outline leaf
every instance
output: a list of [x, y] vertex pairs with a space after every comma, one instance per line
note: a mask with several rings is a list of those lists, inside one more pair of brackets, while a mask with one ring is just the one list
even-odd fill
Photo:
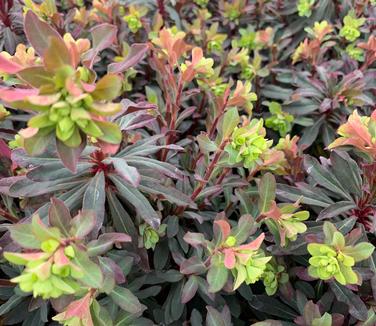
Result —
[[225, 326], [229, 325], [224, 318], [222, 314], [217, 310], [212, 307], [208, 306], [206, 308], [208, 312], [207, 311], [206, 322], [206, 326]]
[[129, 290], [125, 288], [118, 286], [116, 286], [112, 292], [111, 291], [110, 296], [116, 304], [120, 307], [125, 311], [132, 313], [137, 313], [141, 311], [142, 311], [143, 307], [140, 303], [137, 297]]
[[325, 117], [321, 116], [313, 125], [304, 129], [303, 134], [299, 142], [299, 145], [303, 148], [307, 148], [311, 146], [318, 136], [320, 129], [324, 122]]
[[95, 212], [96, 224], [94, 231], [98, 231], [103, 223], [105, 211], [105, 201], [106, 197], [105, 188], [105, 177], [103, 172], [98, 172], [92, 179], [89, 184], [84, 194], [82, 208], [86, 210], [90, 210]]
[[17, 73], [24, 68], [23, 67], [23, 66], [16, 63], [10, 60], [9, 60], [4, 56], [0, 54], [0, 70], [2, 73], [13, 74]]
[[45, 22], [40, 20], [36, 14], [32, 10], [28, 10], [25, 16], [24, 23], [24, 30], [27, 37], [31, 45], [39, 55], [39, 56], [43, 57], [46, 50], [48, 49], [51, 36], [52, 37], [58, 38], [63, 41], [61, 37], [57, 31], [50, 27], [50, 25]]
[[192, 274], [196, 274], [199, 275], [205, 272], [207, 268], [206, 267], [204, 263], [197, 257], [193, 256], [183, 261], [180, 266], [180, 273], [188, 275]]
[[329, 283], [331, 289], [335, 295], [338, 301], [343, 302], [347, 304], [349, 308], [349, 313], [354, 317], [359, 320], [364, 321], [367, 319], [368, 313], [367, 308], [363, 301], [362, 301], [358, 295], [354, 294], [351, 290], [340, 284], [337, 282], [333, 281]]
[[335, 176], [326, 169], [314, 158], [310, 156], [306, 155], [304, 158], [304, 166], [307, 172], [318, 184], [335, 193], [341, 195], [345, 198], [352, 202], [352, 198], [343, 187], [340, 183]]
[[91, 261], [86, 252], [82, 251], [75, 246], [75, 256], [73, 259], [73, 263], [77, 265], [84, 273], [84, 277], [80, 278], [80, 282], [87, 286], [91, 288], [100, 289], [102, 285], [103, 281], [103, 276], [100, 267], [92, 261]]
[[33, 234], [31, 224], [27, 223], [29, 224], [18, 224], [9, 226], [8, 229], [9, 229], [11, 238], [20, 245], [24, 248], [33, 249], [40, 249], [41, 243]]
[[124, 178], [124, 180], [131, 184], [132, 186], [137, 187], [138, 187], [140, 183], [141, 177], [138, 171], [135, 167], [129, 166], [125, 160], [120, 158], [111, 158], [111, 160], [114, 166], [115, 170], [120, 176]]
[[119, 96], [122, 86], [122, 82], [119, 76], [107, 74], [98, 81], [96, 85], [95, 90], [90, 94], [97, 100], [106, 100], [110, 101], [114, 99], [118, 96]]
[[18, 72], [17, 74], [19, 77], [21, 79], [30, 85], [30, 86], [38, 88], [42, 86], [43, 85], [49, 85], [47, 84], [53, 85], [53, 74], [50, 73], [45, 70], [44, 67], [40, 66], [35, 66], [33, 67], [28, 67]]
[[223, 288], [227, 281], [229, 272], [227, 268], [223, 265], [219, 264], [212, 264], [207, 274], [207, 279], [209, 286], [209, 292], [214, 293], [219, 291]]
[[318, 221], [321, 220], [330, 218], [335, 217], [350, 211], [352, 209], [357, 208], [357, 206], [354, 202], [346, 201], [339, 201], [327, 207], [321, 211], [317, 219]]
[[111, 122], [95, 120], [95, 124], [99, 127], [103, 135], [99, 136], [98, 138], [103, 141], [112, 144], [118, 144], [121, 142], [122, 138], [122, 134], [117, 124]]
[[145, 221], [147, 223], [153, 227], [154, 229], [158, 229], [160, 222], [160, 218], [154, 210], [147, 199], [143, 196], [141, 192], [131, 186], [127, 186], [119, 177], [120, 176], [110, 175], [110, 179], [112, 180], [119, 192], [121, 196], [129, 202], [136, 210]]
[[45, 67], [49, 71], [54, 72], [66, 65], [71, 65], [71, 60], [69, 51], [63, 40], [59, 37], [49, 37], [49, 46], [44, 52], [43, 58]]
[[65, 167], [72, 171], [75, 174], [77, 170], [76, 166], [82, 152], [86, 146], [86, 142], [85, 140], [81, 142], [81, 143], [78, 147], [74, 148], [69, 147], [62, 142], [60, 140], [56, 139], [56, 145], [58, 154]]
[[7, 313], [22, 302], [24, 299], [24, 297], [14, 294], [4, 303], [0, 306], [0, 316], [1, 316]]
[[132, 240], [130, 236], [126, 234], [122, 233], [107, 233], [100, 235], [99, 238], [88, 243], [87, 248], [87, 252], [90, 257], [99, 256], [105, 253], [110, 250], [113, 246], [115, 242], [129, 242]]
[[250, 214], [246, 214], [242, 216], [241, 216], [236, 227], [234, 227], [231, 233], [236, 239], [238, 243], [242, 243], [247, 240], [254, 226], [254, 219]]
[[190, 276], [188, 280], [185, 284], [182, 290], [181, 299], [181, 303], [185, 304], [191, 300], [195, 295], [198, 289], [198, 286], [197, 277], [193, 275], [191, 276]]
[[49, 223], [51, 226], [56, 227], [61, 231], [63, 235], [68, 237], [69, 235], [69, 227], [72, 219], [69, 210], [65, 205], [64, 202], [59, 199], [52, 197], [51, 200], [51, 204], [48, 211]]
[[274, 176], [270, 173], [269, 172], [262, 176], [262, 177], [258, 186], [260, 200], [259, 201], [258, 206], [261, 213], [264, 213], [270, 210], [272, 203], [275, 198], [276, 184]]
[[222, 122], [221, 131], [223, 139], [230, 137], [233, 132], [235, 128], [239, 124], [240, 120], [238, 109], [235, 107], [230, 107], [226, 112], [223, 117]]
[[78, 215], [74, 217], [71, 223], [71, 228], [70, 232], [71, 236], [74, 236], [75, 238], [82, 239], [92, 231], [96, 226], [97, 225], [94, 211], [82, 210]]
[[113, 63], [108, 66], [108, 72], [113, 73], [118, 73], [123, 72], [139, 63], [143, 58], [149, 49], [149, 46], [146, 44], [139, 44], [135, 43], [131, 45], [131, 47], [129, 53], [126, 58], [122, 61], [117, 63]]

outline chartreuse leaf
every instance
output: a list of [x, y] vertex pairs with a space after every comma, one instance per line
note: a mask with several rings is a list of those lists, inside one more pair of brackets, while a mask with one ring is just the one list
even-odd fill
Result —
[[211, 265], [207, 274], [207, 280], [209, 284], [209, 292], [214, 293], [219, 291], [223, 288], [227, 281], [229, 274], [229, 270], [215, 258], [217, 256], [213, 256]]
[[80, 278], [80, 282], [87, 286], [91, 288], [95, 288], [100, 289], [103, 283], [103, 276], [100, 267], [92, 261], [90, 259], [86, 253], [76, 247], [75, 246], [74, 252], [75, 250], [75, 256], [73, 259], [73, 263], [77, 265], [84, 273], [84, 277]]

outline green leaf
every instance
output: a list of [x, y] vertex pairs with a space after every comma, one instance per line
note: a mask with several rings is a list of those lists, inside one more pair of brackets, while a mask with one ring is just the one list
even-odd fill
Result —
[[91, 288], [100, 289], [103, 283], [103, 276], [100, 267], [92, 261], [91, 261], [86, 252], [83, 251], [75, 247], [75, 256], [73, 259], [73, 263], [77, 265], [84, 273], [84, 277], [80, 278], [80, 282], [87, 286]]
[[236, 107], [232, 107], [227, 110], [223, 117], [222, 122], [221, 131], [223, 139], [230, 137], [234, 130], [240, 122], [240, 118], [238, 113], [238, 109]]
[[212, 264], [207, 274], [207, 280], [209, 284], [209, 292], [214, 293], [219, 291], [223, 288], [227, 281], [229, 273], [229, 270], [222, 264]]
[[191, 275], [188, 280], [184, 285], [181, 295], [181, 301], [184, 305], [185, 304], [191, 300], [195, 295], [198, 289], [198, 285], [197, 278], [195, 275]]
[[12, 225], [8, 227], [12, 239], [24, 248], [33, 249], [40, 249], [41, 244], [40, 240], [37, 239], [33, 233], [32, 230], [31, 224], [15, 224], [17, 225]]
[[43, 58], [45, 67], [49, 71], [54, 72], [67, 65], [71, 65], [70, 53], [64, 41], [59, 37], [49, 37], [49, 45], [44, 54]]
[[0, 306], [0, 316], [1, 316], [7, 313], [15, 307], [19, 305], [24, 299], [24, 297], [14, 294], [14, 295], [10, 297], [7, 301]]
[[227, 325], [221, 313], [217, 310], [212, 307], [208, 306], [206, 307], [208, 312], [206, 318], [206, 326], [225, 326]]
[[141, 311], [142, 311], [143, 307], [140, 303], [137, 297], [129, 290], [125, 288], [118, 286], [116, 286], [112, 292], [111, 291], [110, 296], [116, 304], [120, 307], [125, 311], [132, 313], [137, 313]]
[[349, 246], [345, 248], [342, 252], [347, 255], [351, 256], [354, 258], [355, 262], [358, 262], [369, 258], [372, 254], [375, 248], [371, 243], [364, 242], [360, 242], [362, 243], [359, 243], [354, 246]]
[[40, 66], [36, 66], [32, 67], [29, 67], [22, 70], [17, 73], [17, 74], [20, 78], [31, 86], [34, 87], [38, 88], [44, 85], [54, 85], [53, 80], [53, 74], [45, 70], [44, 67]]
[[112, 144], [118, 144], [121, 142], [122, 138], [122, 134], [118, 125], [117, 124], [106, 121], [100, 121], [96, 120], [95, 122], [97, 126], [102, 130], [103, 135], [99, 137], [98, 138], [103, 141]]
[[72, 219], [69, 210], [65, 205], [64, 202], [59, 199], [53, 197], [52, 199], [51, 197], [51, 204], [48, 211], [49, 223], [51, 226], [56, 227], [61, 231], [64, 236], [68, 237], [69, 235], [69, 227]]
[[275, 198], [276, 184], [274, 176], [270, 173], [269, 172], [262, 176], [262, 177], [258, 186], [260, 200], [259, 201], [258, 206], [261, 213], [264, 213], [270, 210], [272, 203]]
[[70, 232], [71, 236], [73, 236], [79, 239], [83, 238], [87, 235], [95, 228], [96, 224], [96, 217], [94, 211], [82, 210], [78, 215], [74, 217], [71, 223], [71, 227]]
[[354, 202], [346, 201], [339, 201], [327, 207], [321, 211], [317, 219], [318, 221], [320, 220], [327, 219], [338, 216], [345, 213], [350, 211], [352, 209], [356, 208], [357, 206]]

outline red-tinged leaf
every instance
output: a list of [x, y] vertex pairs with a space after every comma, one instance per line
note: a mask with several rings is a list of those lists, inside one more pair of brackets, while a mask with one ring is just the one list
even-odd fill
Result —
[[72, 148], [67, 146], [62, 142], [60, 140], [56, 139], [56, 144], [58, 155], [65, 167], [72, 171], [74, 173], [76, 173], [76, 166], [82, 152], [86, 146], [86, 137], [82, 142], [79, 147], [75, 148]]
[[121, 242], [131, 242], [132, 238], [128, 235], [123, 233], [107, 233], [100, 235], [98, 239], [96, 240], [91, 241], [87, 246], [87, 248], [89, 256], [99, 256], [105, 253], [111, 249], [113, 247], [114, 243]]
[[65, 254], [64, 252], [64, 248], [62, 247], [61, 247], [55, 252], [54, 257], [54, 263], [58, 265], [59, 266], [65, 266], [69, 264], [70, 264], [70, 260], [68, 258]]
[[61, 95], [59, 94], [53, 94], [49, 95], [33, 95], [28, 97], [27, 100], [32, 104], [34, 104], [40, 106], [49, 106], [57, 102], [59, 99]]
[[126, 58], [122, 61], [117, 63], [113, 63], [108, 66], [108, 72], [113, 73], [119, 73], [124, 71], [134, 66], [140, 62], [142, 60], [149, 49], [149, 48], [148, 44], [132, 44], [130, 51]]
[[48, 85], [48, 84], [52, 85], [54, 84], [53, 79], [53, 74], [50, 73], [45, 70], [44, 67], [40, 66], [33, 66], [35, 67], [30, 67], [23, 69], [17, 73], [17, 76], [31, 86], [37, 88], [41, 87], [43, 85]]
[[223, 220], [218, 220], [214, 221], [214, 224], [219, 227], [221, 232], [222, 240], [226, 240], [229, 235], [230, 235], [231, 231], [231, 227], [229, 223], [227, 221]]
[[1, 89], [0, 90], [0, 99], [1, 99], [5, 102], [11, 103], [12, 102], [21, 101], [26, 99], [30, 96], [36, 95], [39, 93], [39, 89], [27, 89], [7, 88], [3, 88]]
[[74, 301], [70, 303], [67, 307], [65, 311], [51, 318], [56, 321], [63, 322], [68, 320], [72, 318], [78, 318], [83, 325], [94, 326], [91, 316], [90, 307], [92, 301], [91, 294], [90, 290], [83, 298]]
[[5, 142], [1, 139], [0, 140], [0, 155], [3, 157], [7, 157], [5, 158], [11, 159], [11, 151], [10, 149]]
[[5, 252], [4, 253], [4, 257], [10, 262], [17, 265], [24, 265], [28, 262], [47, 258], [49, 254], [44, 252], [26, 253]]
[[225, 267], [229, 269], [233, 269], [235, 266], [236, 261], [235, 254], [233, 250], [234, 249], [228, 248], [226, 249], [224, 249], [223, 252], [225, 256], [224, 259], [224, 263]]
[[49, 219], [49, 224], [60, 229], [64, 236], [69, 236], [69, 228], [72, 218], [70, 214], [69, 209], [65, 206], [64, 202], [59, 199], [52, 197], [48, 215]]
[[39, 55], [39, 56], [43, 57], [45, 52], [49, 46], [49, 37], [56, 37], [62, 39], [58, 32], [53, 29], [50, 25], [45, 22], [40, 20], [36, 14], [32, 10], [28, 10], [25, 16], [24, 23], [24, 30], [28, 40], [32, 46]]
[[186, 303], [190, 301], [195, 295], [198, 289], [198, 285], [197, 278], [195, 275], [191, 275], [188, 280], [185, 284], [182, 290], [181, 299], [181, 303], [185, 304]]
[[77, 216], [72, 219], [70, 233], [73, 236], [79, 238], [83, 238], [87, 235], [93, 230], [96, 225], [96, 219], [95, 214], [93, 211], [83, 210]]
[[52, 239], [55, 239], [59, 241], [61, 237], [59, 228], [53, 227], [48, 227], [43, 223], [38, 214], [34, 214], [32, 218], [32, 222], [31, 225], [32, 229], [31, 230], [35, 237], [39, 240], [43, 242], [44, 241]]
[[69, 51], [64, 41], [59, 37], [49, 37], [49, 46], [44, 52], [43, 58], [46, 69], [53, 72], [57, 70], [66, 65], [72, 65]]
[[20, 65], [6, 58], [2, 55], [0, 53], [0, 72], [10, 74], [15, 74], [19, 72], [19, 71], [23, 69], [23, 66]]
[[237, 250], [258, 250], [261, 245], [265, 237], [265, 235], [266, 234], [262, 233], [253, 241], [247, 244], [243, 245], [237, 247]]

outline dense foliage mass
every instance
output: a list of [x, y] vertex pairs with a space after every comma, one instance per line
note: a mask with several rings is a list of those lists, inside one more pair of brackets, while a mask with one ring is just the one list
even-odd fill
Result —
[[5, 325], [47, 325], [92, 326], [182, 325], [335, 326], [345, 325], [376, 326], [376, 122], [376, 4], [374, 0], [229, 0], [92, 0], [0, 0], [0, 8], [0, 268], [0, 324]]

